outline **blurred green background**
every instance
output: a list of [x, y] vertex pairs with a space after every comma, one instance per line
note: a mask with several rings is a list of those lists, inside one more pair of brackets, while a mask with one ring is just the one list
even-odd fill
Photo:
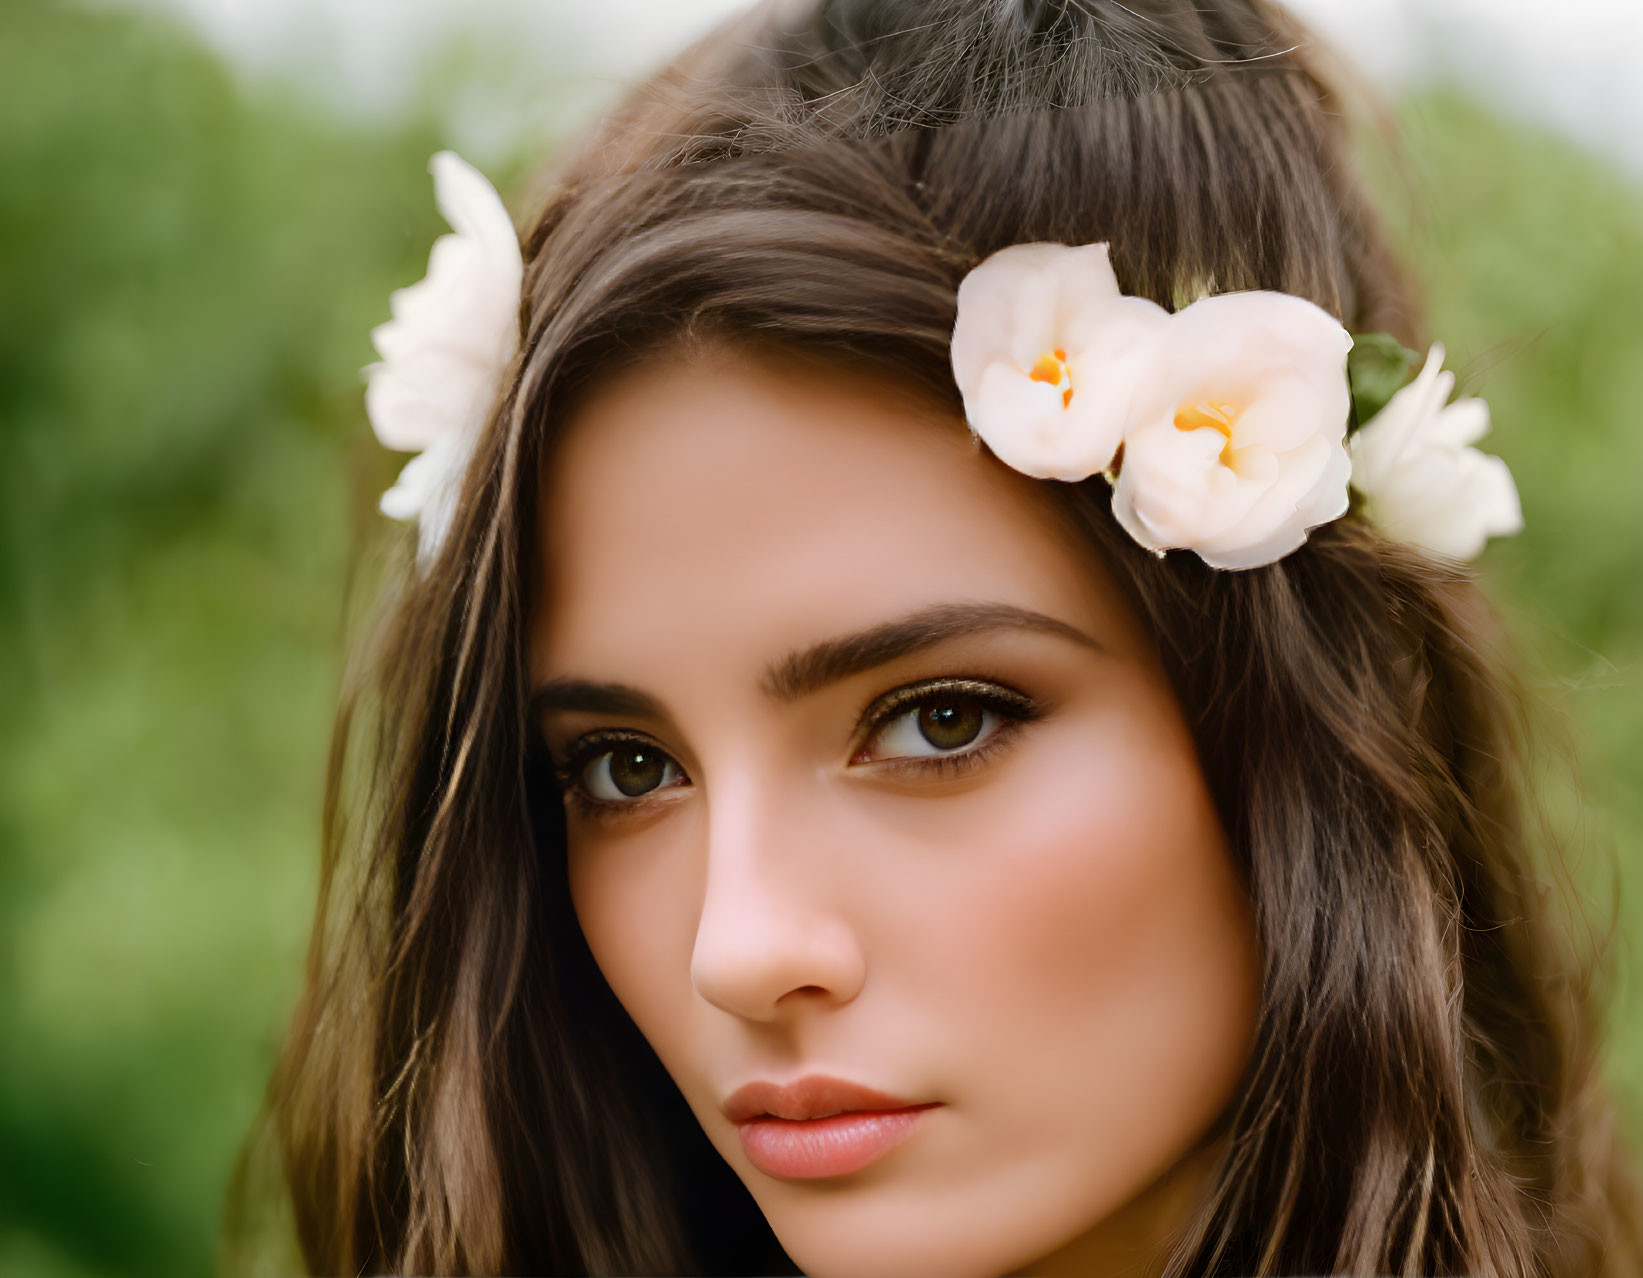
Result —
[[[395, 469], [369, 438], [358, 375], [390, 290], [420, 277], [438, 222], [425, 161], [448, 138], [437, 84], [422, 108], [365, 124], [266, 79], [250, 87], [184, 29], [151, 17], [7, 0], [0, 14], [0, 776], [0, 1274], [205, 1274], [216, 1264], [223, 1187], [258, 1100], [295, 992], [316, 877], [317, 819], [329, 722], [341, 664], [349, 549], [378, 525], [372, 503]], [[1524, 643], [1535, 685], [1575, 722], [1581, 797], [1558, 772], [1547, 777], [1548, 804], [1567, 828], [1597, 922], [1618, 908], [1609, 1067], [1636, 1134], [1643, 1135], [1643, 962], [1627, 939], [1643, 930], [1643, 489], [1643, 189], [1605, 160], [1444, 93], [1423, 93], [1400, 104], [1405, 171], [1386, 181], [1388, 210], [1430, 290], [1430, 330], [1444, 337], [1468, 389], [1487, 394], [1496, 412], [1492, 443], [1518, 474], [1529, 532], [1487, 552], [1484, 571]]]

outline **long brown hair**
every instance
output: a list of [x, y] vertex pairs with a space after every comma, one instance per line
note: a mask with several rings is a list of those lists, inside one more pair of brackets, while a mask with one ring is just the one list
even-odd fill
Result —
[[[1328, 307], [1351, 329], [1417, 337], [1418, 312], [1345, 152], [1340, 106], [1304, 33], [1264, 0], [814, 0], [764, 8], [702, 42], [642, 89], [555, 172], [527, 236], [521, 349], [467, 477], [457, 525], [427, 574], [407, 573], [361, 650], [338, 721], [326, 814], [324, 876], [305, 988], [271, 1092], [272, 1128], [307, 1264], [316, 1272], [769, 1272], [785, 1261], [749, 1197], [721, 1162], [597, 972], [567, 902], [560, 796], [527, 725], [524, 645], [539, 476], [553, 433], [582, 387], [681, 337], [778, 348], [884, 371], [961, 413], [947, 360], [958, 280], [987, 253], [1022, 240], [1108, 241], [1124, 289], [1169, 306], [1200, 290], [1281, 289]], [[1252, 572], [1213, 572], [1188, 553], [1156, 560], [1115, 529], [1104, 481], [1052, 486], [1130, 594], [1168, 666], [1254, 904], [1265, 967], [1257, 1045], [1209, 1199], [1170, 1257], [1168, 1273], [1548, 1274], [1633, 1273], [1632, 1200], [1595, 1070], [1585, 973], [1569, 940], [1550, 925], [1536, 872], [1542, 851], [1525, 805], [1521, 702], [1501, 672], [1501, 635], [1468, 570], [1383, 540], [1355, 514], [1320, 529], [1289, 558]]]

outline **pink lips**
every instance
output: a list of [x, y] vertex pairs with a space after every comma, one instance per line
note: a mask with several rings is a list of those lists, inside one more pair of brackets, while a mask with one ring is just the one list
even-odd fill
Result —
[[742, 1148], [756, 1168], [772, 1176], [787, 1179], [807, 1179], [845, 1175], [865, 1168], [910, 1137], [923, 1113], [935, 1105], [916, 1103], [839, 1079], [812, 1074], [785, 1086], [761, 1081], [748, 1084], [734, 1092], [724, 1104], [724, 1113], [738, 1125]]

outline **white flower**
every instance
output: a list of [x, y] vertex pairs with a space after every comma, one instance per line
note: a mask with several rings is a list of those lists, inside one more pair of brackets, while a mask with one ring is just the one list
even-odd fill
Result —
[[1305, 299], [1276, 292], [1250, 291], [1207, 297], [1171, 316], [1165, 341], [1127, 431], [1113, 502], [1114, 516], [1137, 541], [1155, 551], [1187, 547], [1215, 568], [1244, 569], [1273, 562], [1304, 543], [1308, 529], [1344, 514], [1351, 463], [1343, 443], [1351, 405], [1345, 363], [1353, 339], [1332, 315]]
[[431, 158], [437, 206], [454, 231], [434, 242], [425, 279], [390, 295], [391, 320], [371, 332], [382, 361], [367, 368], [366, 410], [379, 442], [393, 450], [420, 451], [381, 500], [382, 511], [395, 519], [419, 519], [419, 561], [431, 559], [448, 530], [463, 475], [506, 368], [516, 353], [523, 264], [514, 225], [496, 191], [476, 169], [448, 150]]
[[1478, 397], [1447, 404], [1454, 387], [1454, 373], [1441, 369], [1445, 348], [1434, 342], [1419, 377], [1398, 391], [1375, 417], [1356, 432], [1350, 442], [1353, 485], [1366, 497], [1366, 513], [1386, 536], [1462, 560], [1476, 557], [1489, 537], [1515, 534], [1524, 527], [1519, 496], [1506, 462], [1470, 446], [1486, 434], [1490, 423], [1488, 405]]
[[1029, 476], [1078, 481], [1107, 468], [1120, 442], [1133, 396], [1151, 372], [1153, 346], [1171, 317], [1151, 300], [1123, 295], [1109, 262], [1106, 243], [1074, 247], [1048, 242], [1008, 246], [977, 265], [960, 284], [951, 349], [952, 366], [971, 428], [1000, 460]]

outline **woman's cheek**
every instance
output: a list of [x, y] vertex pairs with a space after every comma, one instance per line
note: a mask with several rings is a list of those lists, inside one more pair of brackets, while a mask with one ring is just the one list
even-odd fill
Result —
[[690, 902], [700, 900], [699, 885], [693, 883], [688, 812], [674, 812], [644, 828], [626, 832], [589, 824], [578, 838], [573, 832], [568, 863], [570, 892], [578, 922], [601, 973], [634, 1022], [660, 1052], [664, 1049], [671, 1027], [689, 1012], [692, 995], [688, 971], [695, 919]]
[[[1169, 705], [1127, 715], [1120, 706], [1044, 728], [994, 785], [966, 801], [963, 844], [919, 912], [917, 953], [923, 970], [911, 979], [945, 1007], [940, 1018], [965, 1030], [963, 1075], [954, 1079], [1027, 1159], [1068, 1160], [1079, 1179], [1107, 1179], [1116, 1198], [1177, 1158], [1229, 1100], [1248, 1057], [1258, 1002], [1259, 962], [1252, 917], [1191, 744]], [[1107, 1152], [1091, 1162], [1088, 1141]], [[1099, 1202], [1104, 1186], [1087, 1186]]]
[[987, 968], [1008, 972], [1018, 994], [1025, 974], [1035, 974], [1034, 987], [1090, 989], [1092, 981], [1153, 949], [1196, 951], [1191, 939], [1208, 927], [1204, 941], [1222, 941], [1248, 924], [1244, 895], [1191, 744], [1171, 705], [1131, 707], [1120, 701], [1026, 726], [1020, 745], [996, 765], [995, 777], [958, 797], [917, 802], [919, 820], [898, 831], [902, 841], [919, 832], [938, 857], [918, 848], [921, 908], [903, 918], [904, 926], [949, 934], [942, 953], [988, 952]]

